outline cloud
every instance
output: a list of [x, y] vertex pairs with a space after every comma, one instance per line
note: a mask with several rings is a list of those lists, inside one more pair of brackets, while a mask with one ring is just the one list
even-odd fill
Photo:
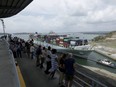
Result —
[[112, 30], [116, 30], [115, 21], [116, 23], [116, 17], [115, 19], [116, 11], [116, 1], [114, 0], [33, 0], [33, 2], [27, 7], [25, 9], [15, 16], [9, 18], [3, 19], [5, 20], [6, 30], [8, 32], [37, 32], [48, 32], [52, 30], [56, 32], [71, 32], [92, 31], [97, 31]]

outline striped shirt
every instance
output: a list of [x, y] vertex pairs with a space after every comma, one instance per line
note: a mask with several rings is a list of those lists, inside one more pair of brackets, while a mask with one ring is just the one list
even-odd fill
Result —
[[50, 71], [52, 71], [56, 70], [58, 66], [58, 62], [56, 61], [58, 58], [59, 57], [55, 54], [52, 54], [51, 57], [51, 63], [52, 67], [51, 67]]

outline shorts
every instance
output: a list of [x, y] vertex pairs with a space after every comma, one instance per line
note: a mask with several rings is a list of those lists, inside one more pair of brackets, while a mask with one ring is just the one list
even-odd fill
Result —
[[66, 81], [73, 80], [74, 76], [75, 75], [70, 75], [66, 74], [65, 77], [65, 79]]

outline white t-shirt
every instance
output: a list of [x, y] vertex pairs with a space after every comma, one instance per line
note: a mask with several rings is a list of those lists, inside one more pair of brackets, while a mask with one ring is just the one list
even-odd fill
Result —
[[47, 54], [46, 61], [52, 61], [50, 60], [52, 59], [48, 58], [48, 54], [51, 58], [51, 51], [49, 50], [47, 50]]
[[30, 48], [30, 52], [34, 52], [34, 48], [35, 50], [34, 46], [31, 46]]
[[42, 54], [45, 59], [47, 56], [47, 52], [44, 50], [42, 50]]

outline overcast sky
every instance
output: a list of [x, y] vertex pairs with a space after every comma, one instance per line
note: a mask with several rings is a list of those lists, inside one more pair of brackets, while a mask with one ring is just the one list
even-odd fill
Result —
[[[48, 32], [52, 31], [57, 32], [75, 32], [94, 31], [109, 31], [116, 30], [116, 0], [33, 0], [33, 2], [29, 5], [22, 11], [16, 15], [12, 17], [4, 19], [6, 28], [6, 32], [12, 33], [17, 32]], [[1, 25], [0, 28], [1, 30]]]

